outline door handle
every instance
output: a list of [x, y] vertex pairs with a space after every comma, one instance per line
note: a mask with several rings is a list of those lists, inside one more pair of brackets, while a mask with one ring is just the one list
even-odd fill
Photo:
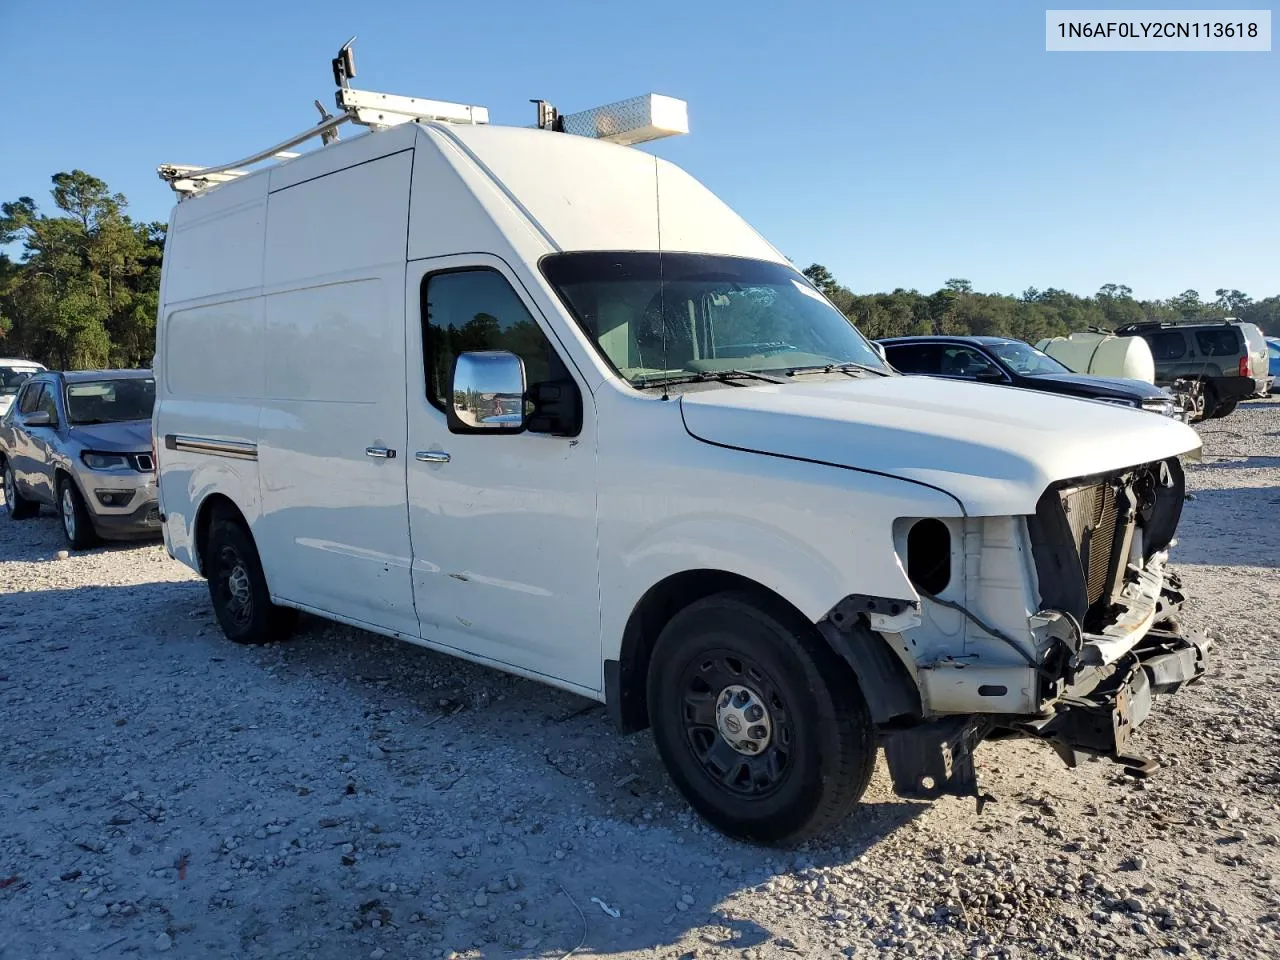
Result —
[[396, 452], [393, 448], [374, 446], [366, 447], [365, 453], [368, 457], [387, 459], [394, 459], [396, 456]]
[[449, 453], [442, 451], [419, 451], [414, 455], [417, 461], [429, 463], [449, 463], [451, 458]]

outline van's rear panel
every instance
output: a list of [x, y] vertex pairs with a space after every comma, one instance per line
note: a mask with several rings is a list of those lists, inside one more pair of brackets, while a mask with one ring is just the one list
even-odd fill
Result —
[[194, 532], [195, 513], [210, 492], [217, 491], [233, 499], [251, 522], [260, 511], [256, 457], [258, 412], [265, 374], [262, 338], [262, 248], [267, 208], [267, 178], [259, 174], [180, 203], [173, 212], [166, 242], [155, 364], [157, 399], [153, 420], [159, 458], [158, 485], [166, 545], [173, 556], [198, 570]]

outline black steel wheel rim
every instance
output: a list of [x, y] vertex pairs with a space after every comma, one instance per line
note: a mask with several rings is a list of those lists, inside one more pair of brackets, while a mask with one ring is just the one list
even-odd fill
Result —
[[233, 546], [223, 545], [218, 554], [217, 581], [221, 604], [238, 628], [247, 626], [252, 618], [253, 602], [247, 569], [237, 550]]
[[[716, 786], [744, 798], [762, 799], [775, 793], [782, 787], [792, 769], [795, 739], [791, 713], [778, 686], [767, 672], [753, 660], [735, 651], [713, 650], [698, 656], [687, 665], [681, 677], [681, 717], [687, 745], [702, 771]], [[732, 687], [747, 688], [768, 709], [769, 744], [756, 755], [747, 755], [734, 748], [721, 733], [717, 718], [717, 706], [724, 691]]]

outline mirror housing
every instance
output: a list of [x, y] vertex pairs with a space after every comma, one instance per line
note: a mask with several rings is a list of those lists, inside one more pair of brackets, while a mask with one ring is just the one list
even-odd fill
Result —
[[998, 368], [993, 368], [982, 369], [975, 374], [975, 379], [981, 382], [992, 383], [1005, 383], [1007, 378]]
[[451, 377], [447, 409], [447, 424], [452, 433], [515, 434], [526, 429], [525, 372], [522, 360], [510, 351], [468, 351], [456, 356]]
[[56, 426], [55, 420], [51, 417], [47, 411], [37, 410], [24, 415], [22, 418], [23, 425], [29, 427], [51, 427]]

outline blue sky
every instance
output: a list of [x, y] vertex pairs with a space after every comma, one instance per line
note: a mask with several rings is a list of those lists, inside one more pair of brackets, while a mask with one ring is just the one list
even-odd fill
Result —
[[646, 147], [683, 166], [719, 194], [800, 266], [820, 260], [857, 292], [909, 286], [932, 291], [950, 277], [968, 277], [977, 289], [1016, 293], [1031, 285], [1091, 293], [1105, 282], [1127, 283], [1145, 298], [1232, 286], [1258, 297], [1280, 293], [1280, 53], [1069, 54], [1044, 52], [1044, 7], [1023, 2], [763, 3], [541, 3], [273, 2], [222, 5], [68, 0], [0, 3], [9, 113], [0, 142], [0, 200], [29, 194], [48, 207], [49, 177], [58, 170], [84, 168], [127, 195], [137, 219], [167, 219], [171, 196], [153, 172], [160, 162], [223, 163], [275, 142], [316, 120], [312, 99], [333, 104], [329, 59], [347, 37], [356, 33], [357, 87], [488, 105], [494, 122], [530, 124], [535, 96], [571, 111], [653, 90], [689, 100], [692, 134]]

